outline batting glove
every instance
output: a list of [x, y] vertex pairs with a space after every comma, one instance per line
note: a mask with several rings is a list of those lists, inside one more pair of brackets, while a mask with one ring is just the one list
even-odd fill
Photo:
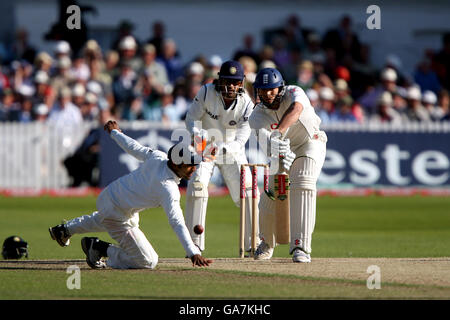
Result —
[[295, 153], [289, 150], [287, 153], [280, 157], [282, 167], [287, 171], [289, 171], [292, 164], [296, 157]]

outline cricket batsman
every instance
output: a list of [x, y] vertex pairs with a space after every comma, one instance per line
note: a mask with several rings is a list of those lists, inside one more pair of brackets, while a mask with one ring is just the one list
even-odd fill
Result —
[[[243, 67], [238, 61], [226, 61], [222, 65], [218, 74], [218, 78], [212, 83], [204, 85], [200, 90], [188, 110], [185, 121], [187, 129], [194, 138], [200, 137], [206, 142], [205, 155], [211, 154], [210, 149], [215, 149], [215, 157], [201, 163], [191, 179], [188, 183], [185, 212], [186, 224], [194, 242], [203, 251], [205, 247], [205, 232], [197, 235], [193, 230], [194, 225], [202, 225], [205, 229], [206, 214], [208, 198], [208, 186], [216, 164], [223, 177], [232, 198], [236, 206], [240, 207], [240, 164], [248, 164], [245, 152], [245, 145], [251, 133], [248, 119], [254, 108], [254, 103], [244, 89], [244, 72]], [[250, 250], [251, 244], [251, 223], [247, 223], [245, 233], [245, 245], [246, 251]], [[249, 168], [246, 168], [246, 190], [247, 196], [251, 196], [251, 174]], [[251, 200], [246, 203], [246, 221], [251, 222]], [[259, 201], [259, 192], [256, 199]]]
[[84, 237], [81, 241], [81, 245], [86, 257], [87, 264], [94, 269], [109, 267], [117, 269], [126, 269], [155, 268], [158, 262], [158, 255], [144, 234], [139, 228], [139, 212], [148, 208], [163, 207], [170, 224], [194, 266], [208, 266], [212, 261], [201, 256], [201, 252], [192, 241], [186, 226], [180, 204], [180, 194], [178, 186], [181, 178], [189, 179], [195, 171], [201, 158], [189, 144], [178, 143], [171, 147], [167, 155], [163, 152], [146, 147], [122, 133], [116, 121], [108, 121], [104, 128], [122, 149], [139, 160], [143, 162], [138, 169], [112, 182], [101, 192], [97, 200], [97, 210], [90, 215], [85, 215], [56, 226], [49, 229], [50, 235], [61, 247], [69, 246], [71, 235], [93, 232], [107, 232], [119, 245], [114, 245], [94, 237]]
[[[293, 256], [293, 262], [311, 262], [311, 243], [316, 217], [316, 184], [325, 159], [327, 136], [319, 127], [321, 120], [316, 114], [305, 93], [299, 86], [286, 86], [280, 72], [273, 68], [266, 68], [259, 71], [253, 85], [260, 101], [251, 115], [249, 120], [251, 128], [256, 130], [258, 135], [264, 135], [269, 141], [269, 150], [276, 150], [275, 154], [281, 158], [280, 165], [289, 174], [290, 184], [290, 195], [289, 199], [290, 209], [290, 252]], [[275, 202], [264, 193], [259, 203], [260, 223], [260, 235], [261, 241], [256, 252], [254, 259], [259, 260], [271, 259], [276, 243], [275, 227], [276, 223], [275, 208]], [[274, 183], [272, 175], [268, 186], [273, 187]], [[271, 158], [271, 162], [279, 159]]]

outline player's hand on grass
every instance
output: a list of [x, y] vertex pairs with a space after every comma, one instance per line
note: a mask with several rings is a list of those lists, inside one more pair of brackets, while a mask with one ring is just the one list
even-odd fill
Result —
[[194, 267], [197, 266], [205, 266], [205, 267], [210, 265], [213, 261], [214, 260], [207, 259], [198, 254], [191, 256], [191, 260], [192, 262]]
[[109, 134], [115, 129], [119, 131], [121, 131], [118, 124], [115, 120], [110, 120], [104, 125], [104, 129], [106, 132], [107, 130]]

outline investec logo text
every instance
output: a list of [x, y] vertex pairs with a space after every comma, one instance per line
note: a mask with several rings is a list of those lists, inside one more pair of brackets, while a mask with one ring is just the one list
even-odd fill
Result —
[[[356, 150], [349, 155], [347, 160], [339, 151], [331, 149], [327, 150], [326, 158], [321, 175], [319, 179], [319, 183], [326, 184], [335, 184], [347, 181], [357, 185], [371, 185], [379, 183], [383, 173], [388, 181], [394, 185], [401, 186], [405, 186], [413, 183], [413, 178], [421, 184], [432, 186], [438, 186], [448, 183], [450, 163], [449, 158], [443, 152], [435, 150], [425, 150], [417, 154], [412, 156], [409, 151], [403, 150], [396, 144], [388, 144], [380, 154], [373, 150], [367, 149]], [[384, 167], [385, 172], [381, 172], [381, 167]]]

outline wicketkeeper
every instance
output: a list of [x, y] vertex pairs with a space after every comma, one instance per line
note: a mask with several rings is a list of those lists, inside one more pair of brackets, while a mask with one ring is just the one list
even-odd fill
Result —
[[95, 269], [109, 267], [118, 269], [141, 268], [155, 268], [158, 262], [158, 255], [144, 234], [139, 228], [139, 212], [148, 208], [163, 207], [169, 220], [170, 224], [194, 266], [208, 266], [212, 261], [202, 257], [200, 251], [192, 241], [186, 226], [180, 204], [180, 194], [178, 186], [182, 178], [189, 179], [196, 170], [198, 164], [201, 159], [191, 146], [180, 143], [174, 145], [169, 151], [167, 155], [163, 152], [146, 147], [122, 133], [116, 121], [108, 121], [103, 128], [110, 133], [113, 140], [126, 152], [143, 162], [138, 169], [114, 181], [101, 192], [97, 200], [97, 211], [89, 215], [85, 215], [71, 220], [64, 224], [58, 225], [49, 229], [52, 239], [56, 240], [59, 245], [64, 247], [69, 245], [71, 236], [92, 232], [107, 232], [113, 239], [117, 241], [118, 245], [111, 244], [94, 237], [88, 237], [82, 238], [81, 243], [88, 265]]
[[[205, 232], [198, 234], [194, 233], [193, 229], [195, 225], [201, 225], [205, 227], [208, 197], [208, 187], [215, 165], [219, 168], [235, 205], [240, 207], [240, 164], [248, 164], [245, 152], [245, 145], [250, 135], [251, 131], [248, 120], [250, 115], [254, 108], [254, 103], [243, 88], [244, 72], [242, 65], [234, 60], [223, 63], [219, 72], [219, 78], [212, 83], [204, 85], [197, 94], [186, 115], [186, 126], [192, 136], [203, 138], [207, 143], [205, 151], [206, 156], [210, 153], [209, 149], [213, 148], [217, 150], [215, 157], [201, 163], [188, 184], [185, 209], [186, 223], [194, 242], [201, 250], [205, 250]], [[251, 212], [252, 202], [248, 201], [245, 208], [247, 221], [245, 233], [245, 247], [248, 252], [251, 246]], [[246, 168], [246, 191], [249, 199], [251, 195], [251, 174], [249, 168]], [[256, 199], [259, 201], [259, 191]]]
[[[293, 262], [311, 262], [311, 243], [316, 217], [316, 183], [322, 168], [325, 158], [327, 136], [319, 127], [321, 120], [316, 114], [304, 91], [298, 86], [286, 86], [282, 76], [278, 70], [271, 68], [265, 68], [258, 72], [253, 86], [260, 101], [250, 117], [250, 126], [269, 139], [269, 150], [275, 150], [282, 158], [281, 164], [289, 174], [290, 184], [290, 252], [293, 256]], [[271, 259], [276, 243], [275, 227], [276, 223], [275, 210], [275, 201], [271, 200], [267, 195], [263, 193], [259, 205], [261, 242], [255, 255], [256, 260]], [[274, 186], [273, 175], [269, 183], [270, 189]]]

